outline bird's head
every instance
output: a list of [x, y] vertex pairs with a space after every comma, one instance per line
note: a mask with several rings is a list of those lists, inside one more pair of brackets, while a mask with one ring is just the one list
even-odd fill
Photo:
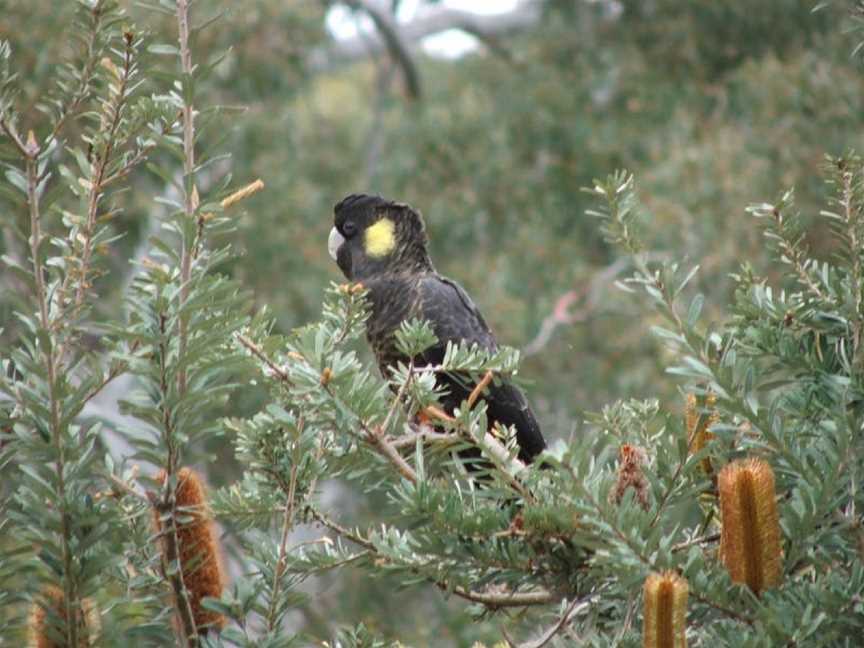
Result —
[[331, 231], [328, 242], [329, 253], [348, 280], [360, 280], [384, 273], [411, 272], [420, 272], [433, 269], [426, 248], [427, 241], [423, 219], [420, 213], [407, 204], [387, 200], [381, 197], [362, 194], [351, 194], [334, 206], [334, 226]]

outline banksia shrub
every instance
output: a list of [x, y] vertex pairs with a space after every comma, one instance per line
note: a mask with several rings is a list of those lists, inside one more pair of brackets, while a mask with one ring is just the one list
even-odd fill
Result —
[[[226, 583], [216, 531], [207, 503], [205, 486], [200, 476], [192, 468], [185, 467], [178, 470], [175, 494], [177, 515], [176, 520], [177, 554], [182, 572], [183, 584], [187, 590], [193, 619], [199, 632], [213, 627], [218, 628], [224, 626], [225, 620], [222, 615], [204, 608], [202, 602], [205, 597], [220, 597]], [[168, 540], [165, 536], [171, 531], [157, 513], [155, 517], [163, 552], [165, 552]], [[163, 470], [157, 477], [158, 481], [165, 483], [165, 474]]]
[[719, 477], [719, 488], [722, 525], [720, 551], [721, 559], [735, 582], [746, 584], [756, 594], [780, 584], [782, 576], [782, 560], [781, 537], [775, 492], [775, 481], [773, 471], [766, 461], [758, 459], [747, 459], [732, 462], [721, 471]]
[[643, 590], [644, 606], [643, 648], [686, 648], [686, 612], [689, 589], [687, 581], [676, 573], [671, 571], [662, 573], [651, 573], [646, 579]]
[[[29, 648], [60, 648], [66, 645], [63, 629], [68, 621], [64, 593], [59, 587], [49, 586], [43, 593], [43, 602], [34, 602], [28, 621]], [[81, 648], [94, 646], [101, 629], [98, 611], [91, 600], [84, 598], [76, 616], [78, 644]]]

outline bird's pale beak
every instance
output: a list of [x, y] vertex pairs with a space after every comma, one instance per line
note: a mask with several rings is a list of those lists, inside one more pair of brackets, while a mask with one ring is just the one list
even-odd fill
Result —
[[328, 251], [332, 259], [336, 262], [337, 258], [338, 250], [345, 241], [345, 239], [337, 229], [333, 227], [330, 232], [328, 240]]

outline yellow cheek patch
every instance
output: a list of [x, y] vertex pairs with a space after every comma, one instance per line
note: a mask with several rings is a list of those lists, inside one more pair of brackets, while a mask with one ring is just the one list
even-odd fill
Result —
[[365, 249], [367, 255], [374, 258], [379, 258], [390, 254], [394, 249], [396, 244], [395, 235], [395, 224], [390, 218], [383, 218], [373, 225], [366, 229], [364, 241]]

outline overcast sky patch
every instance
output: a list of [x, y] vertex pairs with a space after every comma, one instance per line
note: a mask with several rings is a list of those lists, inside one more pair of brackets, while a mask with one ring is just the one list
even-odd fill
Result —
[[[511, 12], [517, 5], [520, 0], [444, 0], [432, 7], [419, 0], [404, 0], [400, 5], [396, 19], [401, 23], [409, 22], [425, 11], [434, 10], [437, 5], [487, 15]], [[423, 50], [431, 56], [443, 58], [457, 58], [476, 49], [480, 42], [473, 36], [456, 29], [452, 29], [424, 38], [422, 42]], [[336, 5], [328, 13], [326, 22], [329, 32], [338, 40], [356, 37], [361, 34], [370, 34], [374, 32], [374, 25], [367, 15], [350, 9], [342, 5]]]

